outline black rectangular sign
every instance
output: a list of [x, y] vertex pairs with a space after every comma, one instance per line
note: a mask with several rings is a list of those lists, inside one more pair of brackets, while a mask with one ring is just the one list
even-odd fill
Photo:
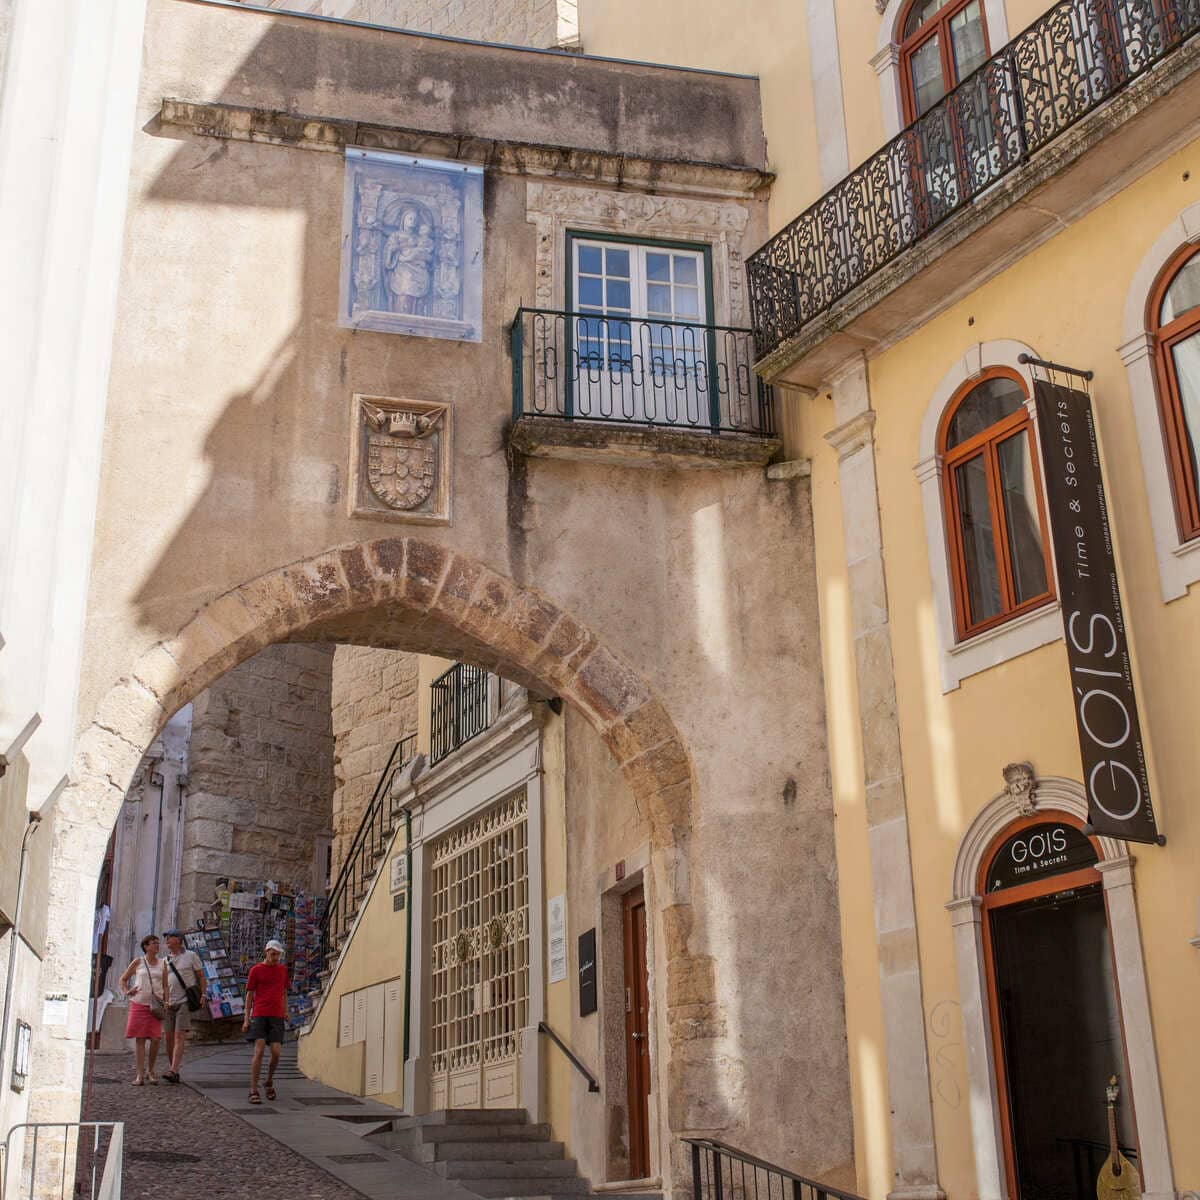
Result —
[[596, 931], [594, 927], [578, 936], [578, 969], [580, 1017], [597, 1012], [596, 952]]
[[1049, 523], [1057, 560], [1061, 607], [1090, 822], [1097, 833], [1137, 842], [1158, 842], [1145, 759], [1090, 397], [1077, 390], [1038, 379], [1035, 385]]

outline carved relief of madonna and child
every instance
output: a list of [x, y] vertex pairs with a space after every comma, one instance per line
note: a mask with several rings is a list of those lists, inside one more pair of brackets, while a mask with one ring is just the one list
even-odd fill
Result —
[[481, 339], [482, 277], [482, 173], [478, 168], [434, 160], [411, 159], [397, 155], [347, 150], [340, 325], [414, 335], [477, 341]]

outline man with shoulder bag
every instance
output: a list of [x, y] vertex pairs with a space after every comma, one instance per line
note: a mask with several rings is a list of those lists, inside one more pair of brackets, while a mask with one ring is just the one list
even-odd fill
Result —
[[193, 950], [184, 949], [181, 930], [171, 930], [164, 934], [168, 948], [169, 992], [164, 1025], [166, 1048], [170, 1056], [170, 1069], [162, 1074], [169, 1083], [180, 1083], [180, 1070], [186, 1042], [186, 1035], [191, 1026], [191, 1013], [199, 1010], [203, 1003], [205, 988], [202, 962]]

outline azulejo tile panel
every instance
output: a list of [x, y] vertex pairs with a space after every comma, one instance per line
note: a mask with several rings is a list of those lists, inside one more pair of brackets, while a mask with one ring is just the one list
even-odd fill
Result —
[[346, 152], [339, 322], [344, 327], [463, 341], [482, 340], [483, 174], [480, 166], [350, 148]]

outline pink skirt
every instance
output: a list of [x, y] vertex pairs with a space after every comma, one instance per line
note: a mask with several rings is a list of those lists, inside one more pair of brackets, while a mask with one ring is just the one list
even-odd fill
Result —
[[135, 1039], [141, 1038], [160, 1039], [162, 1035], [162, 1020], [153, 1016], [150, 1006], [130, 1001], [125, 1037]]

